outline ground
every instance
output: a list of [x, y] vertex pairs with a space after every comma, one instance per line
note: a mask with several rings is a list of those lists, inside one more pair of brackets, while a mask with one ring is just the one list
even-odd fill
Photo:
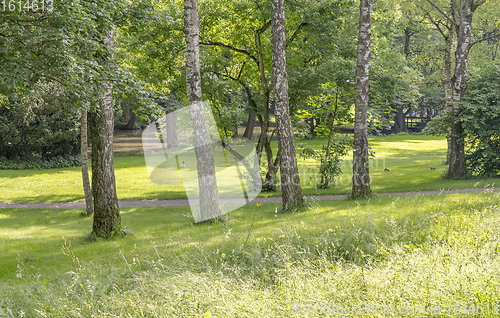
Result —
[[[83, 209], [0, 208], [0, 317], [269, 317], [315, 317], [353, 310], [359, 316], [383, 317], [394, 316], [404, 317], [417, 311], [424, 316], [436, 316], [437, 306], [440, 314], [472, 316], [483, 313], [485, 317], [497, 317], [500, 307], [497, 288], [500, 283], [499, 233], [500, 192], [491, 189], [482, 192], [434, 195], [390, 196], [382, 195], [384, 189], [411, 190], [433, 190], [490, 186], [497, 180], [475, 180], [447, 181], [440, 178], [445, 140], [419, 136], [397, 136], [372, 139], [372, 146], [390, 172], [383, 171], [383, 165], [373, 167], [373, 183], [379, 194], [368, 200], [308, 200], [308, 210], [285, 214], [275, 214], [280, 203], [258, 203], [248, 204], [226, 215], [222, 222], [193, 225], [188, 206], [121, 207], [122, 219], [128, 236], [93, 242], [88, 239], [93, 220], [82, 215]], [[62, 170], [1, 172], [2, 202], [46, 202], [81, 200], [77, 168]], [[150, 199], [165, 199], [166, 186], [147, 185], [144, 163], [138, 156], [116, 157], [120, 199], [132, 199], [142, 195]], [[325, 194], [306, 184], [308, 194]], [[341, 186], [330, 190], [329, 195], [345, 191]], [[320, 146], [321, 141], [313, 141], [313, 145]], [[312, 164], [301, 169], [312, 169]]]

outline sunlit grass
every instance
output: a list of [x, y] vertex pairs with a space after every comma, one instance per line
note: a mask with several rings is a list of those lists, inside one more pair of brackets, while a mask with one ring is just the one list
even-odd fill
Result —
[[[130, 236], [103, 241], [91, 242], [85, 238], [91, 227], [91, 219], [80, 216], [80, 210], [3, 209], [0, 234], [0, 297], [0, 314], [11, 312], [17, 317], [22, 309], [28, 316], [72, 317], [108, 316], [112, 317], [167, 316], [201, 317], [210, 312], [212, 317], [289, 317], [308, 306], [322, 306], [333, 303], [344, 306], [369, 302], [374, 305], [423, 306], [428, 314], [431, 304], [483, 304], [497, 301], [500, 281], [499, 232], [500, 193], [483, 193], [439, 196], [380, 197], [366, 201], [334, 201], [312, 202], [308, 211], [285, 214], [274, 214], [277, 204], [249, 205], [228, 214], [225, 222], [192, 225], [188, 207], [123, 209], [122, 218]], [[319, 315], [301, 312], [300, 317], [315, 317]], [[376, 317], [388, 317], [383, 314], [372, 314]], [[487, 317], [497, 316], [491, 312]]]
[[[397, 192], [473, 188], [493, 185], [499, 179], [463, 180], [446, 180], [441, 177], [447, 168], [443, 163], [446, 152], [446, 139], [427, 136], [404, 135], [370, 138], [370, 144], [375, 153], [375, 159], [370, 160], [371, 165], [372, 189], [377, 192]], [[80, 201], [84, 200], [80, 168], [62, 169], [14, 171], [0, 171], [0, 202], [19, 202], [23, 203]], [[163, 185], [152, 182], [148, 174], [143, 155], [115, 156], [115, 170], [118, 198], [122, 200], [143, 199], [175, 199], [186, 198], [185, 189], [179, 185]], [[299, 173], [304, 195], [344, 194], [350, 191], [352, 174], [351, 155], [345, 158], [342, 169], [343, 173], [339, 178], [336, 186], [326, 190], [316, 189], [316, 184], [319, 180], [317, 162], [311, 159], [306, 160], [298, 158]], [[295, 141], [297, 145], [302, 143], [318, 150], [327, 143], [325, 139]], [[282, 194], [278, 193], [262, 193], [261, 196], [278, 196]], [[192, 157], [187, 166], [192, 168], [194, 159]], [[220, 179], [221, 184], [232, 183]], [[276, 153], [276, 142], [272, 143]], [[174, 163], [166, 163], [173, 167]]]

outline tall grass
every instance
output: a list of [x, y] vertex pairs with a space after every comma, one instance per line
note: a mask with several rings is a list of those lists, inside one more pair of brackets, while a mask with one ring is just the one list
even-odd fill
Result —
[[[406, 317], [416, 312], [420, 317], [436, 317], [437, 305], [443, 317], [468, 316], [498, 317], [500, 308], [497, 304], [500, 268], [499, 245], [499, 193], [484, 193], [477, 195], [423, 196], [408, 198], [379, 198], [368, 201], [348, 201], [340, 203], [324, 202], [313, 204], [310, 210], [289, 215], [274, 215], [274, 205], [265, 205], [229, 214], [225, 223], [172, 229], [140, 241], [141, 246], [127, 247], [120, 238], [112, 242], [115, 251], [105, 259], [95, 258], [79, 259], [75, 248], [65, 241], [59, 254], [73, 264], [65, 275], [48, 275], [22, 259], [18, 259], [17, 277], [1, 288], [0, 316], [13, 317], [304, 317], [330, 317], [342, 310], [364, 317]], [[142, 238], [144, 231], [135, 226], [135, 239]], [[105, 242], [96, 242], [94, 246], [97, 250]]]

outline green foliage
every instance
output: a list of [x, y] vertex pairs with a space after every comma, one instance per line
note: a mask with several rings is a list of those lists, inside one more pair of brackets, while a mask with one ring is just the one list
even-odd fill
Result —
[[70, 104], [61, 102], [65, 92], [58, 83], [37, 82], [29, 91], [10, 99], [8, 106], [0, 106], [0, 155], [9, 159], [18, 157], [27, 158], [45, 158], [78, 153], [80, 147], [79, 142], [79, 126], [80, 112]]
[[451, 123], [450, 113], [444, 113], [443, 114], [433, 117], [430, 122], [429, 121], [421, 132], [425, 135], [440, 136], [444, 136], [448, 134], [449, 134]]
[[469, 79], [468, 87], [459, 111], [459, 119], [462, 124], [467, 147], [466, 160], [466, 168], [468, 173], [474, 175], [500, 176], [500, 84], [499, 80], [500, 76], [500, 62], [496, 62], [488, 65]]
[[343, 161], [342, 158], [348, 154], [348, 150], [352, 148], [352, 141], [351, 141], [343, 137], [334, 136], [329, 145], [323, 146], [321, 150], [316, 150], [299, 144], [297, 147], [297, 155], [305, 159], [314, 158], [315, 160], [319, 160], [319, 166], [320, 182], [316, 184], [316, 187], [320, 189], [326, 189], [330, 188], [331, 184], [337, 185], [336, 179], [342, 172], [342, 165]]
[[47, 158], [20, 158], [8, 159], [4, 157], [0, 156], [0, 170], [24, 170], [31, 169], [29, 170], [47, 169], [64, 168], [80, 166], [81, 164], [81, 157], [68, 154]]

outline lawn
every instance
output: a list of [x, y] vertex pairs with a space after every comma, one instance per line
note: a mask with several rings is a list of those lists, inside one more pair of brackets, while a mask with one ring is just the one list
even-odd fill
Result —
[[82, 210], [0, 209], [0, 252], [0, 317], [314, 317], [323, 311], [334, 317], [333, 310], [356, 310], [359, 316], [384, 317], [392, 316], [405, 317], [417, 310], [427, 317], [440, 305], [442, 315], [450, 309], [453, 317], [458, 309], [463, 316], [472, 316], [487, 305], [489, 311], [484, 317], [498, 317], [500, 276], [499, 233], [500, 192], [487, 192], [478, 194], [432, 195], [405, 197], [380, 197], [364, 201], [352, 200], [309, 202], [309, 210], [285, 214], [275, 214], [277, 204], [249, 205], [227, 214], [224, 222], [192, 225], [189, 207], [122, 209], [122, 219], [129, 236], [92, 242], [87, 239], [92, 219], [81, 216]]
[[[372, 189], [376, 192], [397, 192], [468, 188], [490, 186], [499, 179], [466, 180], [445, 180], [441, 177], [446, 168], [443, 164], [446, 151], [446, 140], [442, 138], [412, 135], [396, 136], [389, 136], [370, 138], [370, 144], [375, 154], [375, 158], [371, 160]], [[0, 171], [0, 202], [18, 202], [23, 203], [84, 201], [80, 168], [64, 169], [9, 171]], [[115, 169], [118, 196], [119, 200], [146, 199], [150, 200], [187, 198], [183, 186], [157, 184], [162, 182], [149, 177], [143, 155], [115, 156]], [[316, 189], [317, 171], [317, 162], [312, 160], [297, 159], [304, 195], [344, 194], [351, 189], [351, 153], [343, 162], [343, 174], [339, 177], [338, 185], [326, 190]], [[304, 144], [315, 149], [321, 149], [322, 145], [326, 144], [326, 140], [297, 140], [296, 144]], [[277, 193], [263, 193], [259, 196], [281, 196]], [[193, 158], [187, 162], [187, 168], [192, 167]], [[167, 166], [174, 167], [174, 162], [166, 162]], [[223, 189], [222, 195], [230, 196], [229, 192], [225, 194]], [[221, 184], [226, 184], [225, 180], [220, 180]], [[277, 146], [274, 141], [274, 154]], [[383, 171], [386, 167], [389, 171]]]

